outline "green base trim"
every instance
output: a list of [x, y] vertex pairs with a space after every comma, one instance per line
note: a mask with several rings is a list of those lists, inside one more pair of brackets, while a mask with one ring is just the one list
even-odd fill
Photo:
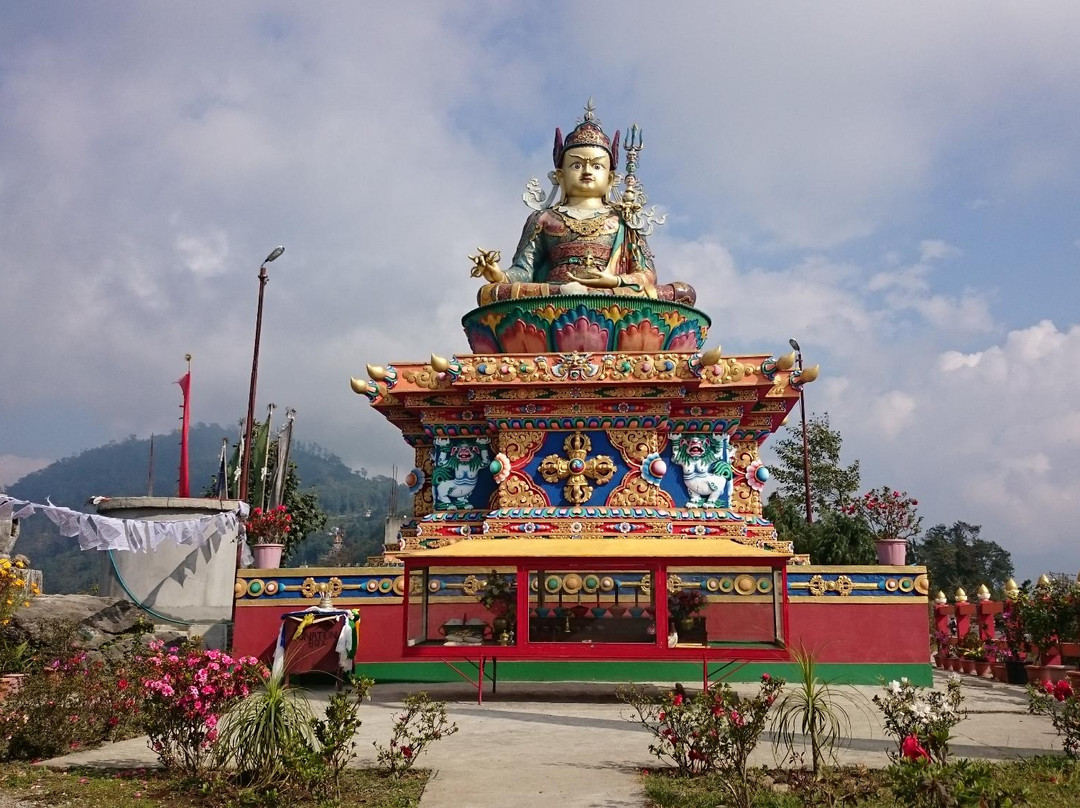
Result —
[[[498, 666], [498, 680], [504, 682], [701, 682], [702, 664], [690, 662], [604, 662], [502, 661]], [[819, 677], [830, 683], [876, 685], [905, 677], [918, 686], [932, 686], [932, 665], [928, 664], [900, 663], [817, 663]], [[370, 662], [356, 665], [355, 674], [371, 677], [378, 682], [421, 683], [467, 682], [443, 662]], [[793, 681], [798, 678], [797, 667], [791, 663], [754, 662], [747, 664], [725, 677], [721, 671], [722, 663], [709, 663], [714, 681], [722, 677], [727, 681], [738, 682], [756, 681], [765, 672]], [[468, 674], [470, 665], [459, 663], [458, 667]]]

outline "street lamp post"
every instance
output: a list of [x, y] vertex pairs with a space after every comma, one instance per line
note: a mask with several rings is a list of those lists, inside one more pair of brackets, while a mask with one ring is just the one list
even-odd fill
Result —
[[241, 471], [238, 498], [245, 502], [248, 497], [249, 471], [256, 391], [263, 308], [264, 291], [268, 278], [266, 265], [280, 257], [285, 250], [284, 246], [278, 246], [269, 254], [261, 265], [258, 277], [259, 281], [259, 289], [253, 355], [245, 433], [243, 456], [241, 462]]
[[[807, 423], [805, 410], [804, 391], [805, 385], [801, 385], [799, 390], [800, 400], [800, 408], [802, 427], [802, 440], [806, 522], [811, 525], [813, 521], [812, 507], [809, 462]], [[796, 352], [798, 369], [801, 375], [803, 369], [803, 360], [800, 346], [796, 339], [792, 338], [788, 342]]]

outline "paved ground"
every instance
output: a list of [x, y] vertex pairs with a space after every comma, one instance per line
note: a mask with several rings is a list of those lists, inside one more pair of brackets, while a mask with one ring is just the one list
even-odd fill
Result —
[[[459, 726], [458, 733], [434, 744], [419, 764], [434, 772], [423, 797], [422, 808], [503, 808], [507, 807], [614, 808], [644, 805], [635, 772], [653, 763], [644, 732], [620, 717], [626, 710], [614, 697], [612, 685], [500, 683], [498, 696], [487, 696], [480, 707], [466, 685], [435, 685], [426, 687], [433, 697], [447, 700], [451, 717]], [[960, 757], [1003, 759], [1036, 755], [1061, 748], [1048, 719], [1026, 715], [1026, 695], [1022, 687], [979, 682], [964, 676], [968, 717], [956, 727], [952, 751]], [[861, 686], [851, 708], [853, 741], [839, 755], [841, 762], [883, 766], [888, 762], [879, 716], [868, 700], [879, 688]], [[374, 740], [386, 741], [403, 696], [419, 687], [381, 684], [372, 691], [372, 704], [365, 706], [359, 738], [360, 765], [375, 764]], [[142, 737], [46, 762], [53, 767], [90, 765], [127, 768], [155, 764], [155, 759]], [[773, 765], [771, 736], [766, 737], [750, 762]], [[936, 685], [944, 688], [944, 676], [935, 671]], [[313, 693], [314, 698], [326, 698], [324, 691]]]

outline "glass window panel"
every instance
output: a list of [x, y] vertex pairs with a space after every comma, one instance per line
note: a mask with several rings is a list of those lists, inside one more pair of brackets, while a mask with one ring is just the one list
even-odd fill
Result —
[[529, 615], [529, 643], [656, 643], [654, 585], [650, 571], [632, 569], [591, 571], [556, 569], [530, 570]]

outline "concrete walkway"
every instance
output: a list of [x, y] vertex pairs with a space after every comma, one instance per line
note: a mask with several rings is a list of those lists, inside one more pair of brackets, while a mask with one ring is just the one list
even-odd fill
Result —
[[[374, 740], [385, 743], [404, 695], [425, 688], [434, 698], [446, 700], [451, 719], [460, 727], [458, 733], [435, 743], [418, 763], [434, 772], [422, 799], [422, 808], [497, 808], [559, 805], [563, 808], [618, 808], [645, 805], [636, 775], [641, 768], [655, 764], [648, 751], [649, 738], [642, 730], [622, 718], [626, 708], [613, 697], [613, 685], [500, 683], [498, 696], [487, 696], [480, 707], [466, 685], [444, 684], [427, 686], [379, 685], [372, 691], [372, 702], [363, 708], [363, 725], [357, 736], [360, 766], [375, 765]], [[958, 757], [1008, 759], [1059, 751], [1061, 747], [1048, 718], [1027, 716], [1024, 688], [963, 678], [969, 716], [954, 729], [953, 754]], [[889, 744], [882, 731], [879, 713], [868, 700], [881, 689], [859, 686], [848, 709], [852, 720], [852, 741], [838, 755], [840, 762], [886, 766]], [[46, 761], [49, 767], [92, 766], [132, 768], [157, 764], [143, 737]], [[774, 765], [771, 737], [768, 733], [750, 760], [753, 765]], [[316, 709], [326, 696], [326, 690], [311, 693]], [[944, 676], [935, 671], [935, 685], [944, 688]], [[737, 689], [752, 693], [754, 685], [738, 685]]]

